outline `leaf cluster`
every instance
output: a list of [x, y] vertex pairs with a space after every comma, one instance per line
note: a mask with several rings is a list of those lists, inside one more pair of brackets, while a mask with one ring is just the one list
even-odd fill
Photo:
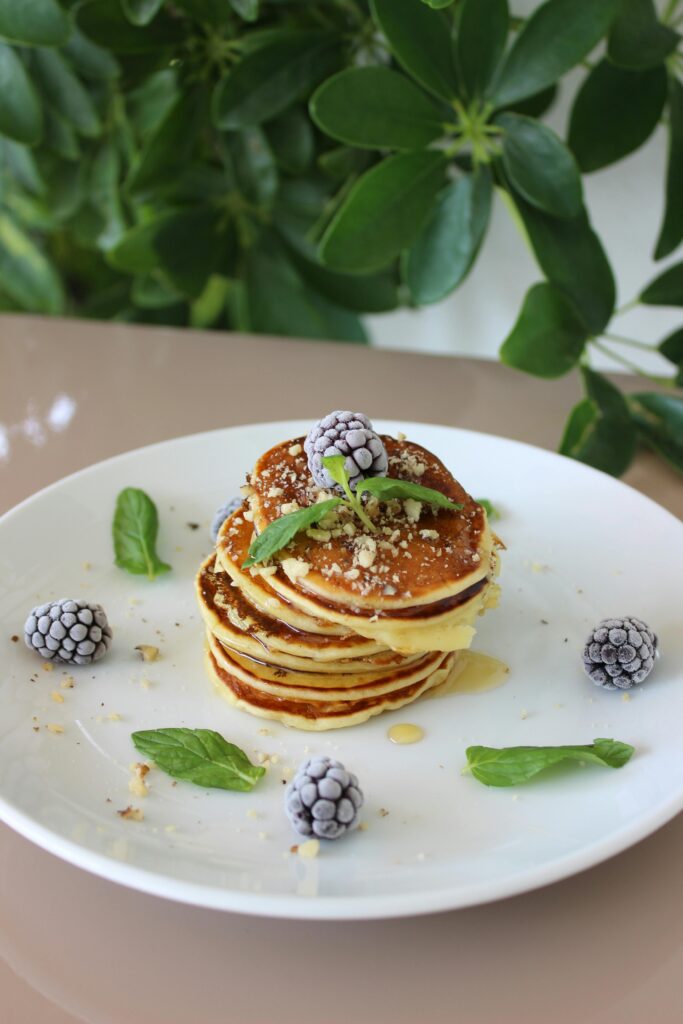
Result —
[[[0, 7], [0, 308], [365, 342], [362, 314], [438, 302], [466, 280], [484, 243], [494, 201], [503, 201], [538, 262], [542, 280], [531, 288], [500, 353], [505, 364], [550, 379], [582, 366], [586, 395], [570, 416], [561, 450], [610, 472], [623, 473], [639, 439], [656, 447], [681, 468], [680, 397], [666, 396], [667, 416], [644, 417], [642, 403], [619, 401], [590, 366], [590, 353], [598, 346], [629, 367], [620, 346], [642, 344], [612, 332], [617, 293], [610, 263], [584, 203], [582, 175], [607, 167], [640, 147], [664, 119], [669, 137], [664, 213], [653, 254], [657, 260], [671, 255], [683, 239], [683, 169], [682, 0], [670, 0], [660, 17], [652, 0], [545, 0], [527, 20], [513, 16], [504, 0], [86, 0], [6, 0]], [[565, 73], [585, 69], [564, 140], [542, 121]], [[683, 264], [678, 263], [646, 287], [636, 301], [659, 305], [683, 305]], [[683, 328], [659, 343], [659, 353], [675, 371], [666, 383], [680, 386], [683, 378]]]

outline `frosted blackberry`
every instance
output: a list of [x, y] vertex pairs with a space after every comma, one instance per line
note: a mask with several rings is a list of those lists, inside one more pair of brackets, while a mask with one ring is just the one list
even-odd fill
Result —
[[302, 835], [328, 839], [337, 839], [358, 826], [360, 809], [363, 803], [363, 795], [358, 785], [358, 778], [346, 770], [341, 763], [324, 756], [318, 756], [304, 761], [299, 767], [295, 776], [285, 791], [285, 807], [287, 815], [295, 830]]
[[240, 497], [233, 497], [228, 501], [217, 509], [215, 513], [212, 521], [210, 530], [213, 543], [216, 543], [219, 531], [226, 518], [239, 508], [242, 504], [243, 499]]
[[82, 600], [62, 599], [34, 607], [28, 617], [24, 627], [24, 638], [27, 646], [46, 659], [76, 665], [85, 665], [100, 659], [106, 654], [111, 644], [112, 634], [105, 612], [99, 604], [92, 604]]
[[657, 636], [643, 621], [633, 617], [603, 619], [588, 637], [582, 655], [585, 671], [595, 684], [611, 690], [618, 689], [626, 690], [643, 681], [651, 672], [657, 652]]
[[379, 435], [373, 430], [371, 422], [365, 415], [348, 411], [335, 411], [316, 422], [306, 436], [304, 448], [308, 457], [308, 466], [315, 481], [320, 487], [342, 491], [341, 487], [334, 482], [322, 463], [323, 457], [341, 455], [346, 456], [345, 467], [352, 489], [365, 477], [386, 476], [388, 468], [387, 452]]

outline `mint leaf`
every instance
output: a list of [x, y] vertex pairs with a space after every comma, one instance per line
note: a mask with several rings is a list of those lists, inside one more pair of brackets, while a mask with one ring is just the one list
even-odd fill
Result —
[[282, 516], [272, 522], [251, 544], [248, 555], [242, 567], [247, 568], [259, 562], [265, 561], [284, 547], [299, 532], [309, 526], [317, 523], [329, 512], [342, 502], [342, 498], [338, 497], [314, 504], [298, 511]]
[[467, 764], [462, 774], [469, 772], [479, 781], [488, 786], [503, 787], [524, 783], [546, 768], [566, 760], [597, 764], [617, 769], [627, 763], [635, 750], [632, 746], [612, 739], [598, 738], [592, 744], [563, 746], [523, 746], [498, 748], [481, 746], [471, 746], [466, 749]]
[[265, 772], [263, 767], [253, 765], [241, 749], [225, 740], [220, 734], [212, 730], [180, 728], [162, 728], [131, 733], [131, 738], [137, 750], [154, 761], [157, 766], [171, 776], [188, 781], [200, 786], [249, 792]]
[[126, 488], [118, 494], [112, 528], [115, 557], [115, 564], [133, 574], [147, 575], [150, 580], [160, 574], [170, 570], [171, 566], [160, 560], [155, 549], [158, 527], [158, 516], [155, 504], [144, 491], [136, 488]]
[[357, 496], [366, 491], [380, 500], [385, 501], [397, 498], [410, 498], [437, 506], [452, 511], [457, 511], [463, 508], [462, 504], [454, 503], [439, 491], [408, 481], [398, 479], [379, 477], [372, 477], [364, 480], [357, 485], [356, 492]]
[[492, 503], [489, 499], [483, 498], [476, 498], [476, 502], [485, 509], [488, 519], [492, 520], [500, 518], [500, 512]]
[[347, 497], [345, 504], [349, 506], [371, 532], [376, 532], [376, 528], [363, 509], [360, 498], [362, 483], [356, 484], [356, 495], [352, 492], [349, 481], [349, 477], [345, 467], [346, 457], [341, 456], [324, 456], [322, 461], [325, 468], [336, 483], [342, 487]]

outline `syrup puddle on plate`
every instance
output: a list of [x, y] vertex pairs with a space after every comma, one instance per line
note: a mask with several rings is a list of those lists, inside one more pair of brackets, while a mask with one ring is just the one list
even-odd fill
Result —
[[445, 681], [426, 693], [425, 697], [429, 698], [445, 696], [454, 693], [469, 693], [482, 692], [500, 687], [509, 677], [509, 666], [498, 659], [475, 651], [465, 650], [459, 653], [452, 670]]
[[410, 723], [400, 723], [388, 728], [387, 735], [391, 742], [400, 745], [412, 744], [418, 742], [424, 738], [424, 731], [420, 726]]

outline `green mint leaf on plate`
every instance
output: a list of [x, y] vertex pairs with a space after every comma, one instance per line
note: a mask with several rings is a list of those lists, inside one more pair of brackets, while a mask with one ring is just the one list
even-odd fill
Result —
[[115, 564], [133, 574], [146, 575], [151, 580], [160, 574], [170, 570], [171, 566], [160, 560], [156, 552], [156, 542], [158, 530], [158, 516], [155, 504], [143, 490], [130, 487], [121, 491], [117, 498], [112, 527], [112, 532], [115, 556]]
[[243, 751], [213, 730], [180, 728], [162, 728], [135, 732], [131, 736], [136, 749], [154, 762], [156, 766], [173, 777], [191, 782], [199, 786], [241, 791], [246, 792], [251, 790], [265, 772], [264, 767], [253, 765]]
[[481, 746], [471, 746], [466, 749], [467, 764], [462, 773], [470, 773], [479, 781], [488, 786], [503, 787], [511, 786], [526, 782], [543, 770], [562, 761], [576, 761], [582, 764], [591, 763], [618, 769], [628, 762], [635, 750], [631, 745], [611, 739], [599, 738], [587, 745], [551, 746], [522, 746], [498, 748]]
[[476, 502], [485, 509], [488, 519], [493, 520], [500, 518], [500, 512], [489, 499], [483, 498], [476, 498]]
[[247, 568], [257, 563], [265, 561], [283, 548], [302, 530], [319, 522], [328, 513], [342, 502], [343, 498], [333, 498], [282, 516], [270, 523], [263, 532], [256, 537], [249, 548], [248, 556], [242, 567]]
[[452, 502], [447, 496], [436, 490], [405, 480], [382, 477], [370, 477], [357, 484], [356, 495], [366, 492], [383, 501], [394, 499], [406, 499], [410, 498], [452, 511], [457, 511], [463, 508], [462, 504]]

